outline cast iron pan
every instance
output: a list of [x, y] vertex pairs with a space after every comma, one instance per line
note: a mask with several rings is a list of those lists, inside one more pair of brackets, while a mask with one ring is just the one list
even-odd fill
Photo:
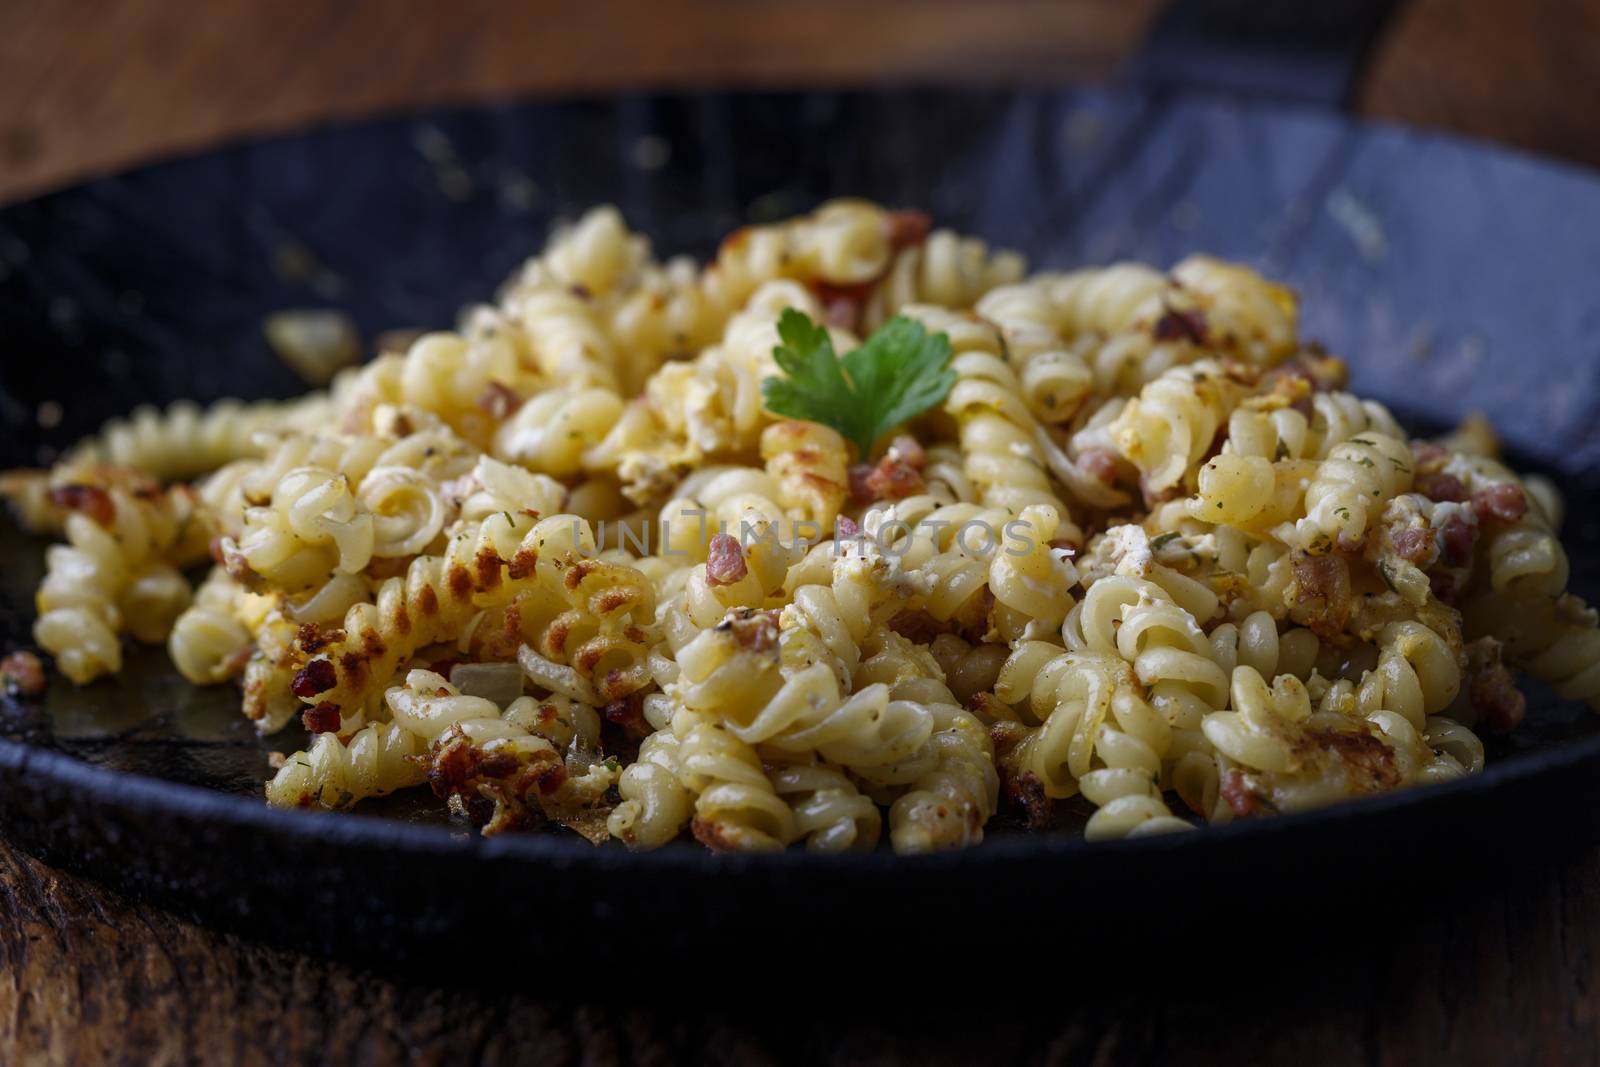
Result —
[[[369, 338], [389, 327], [449, 325], [461, 304], [483, 297], [540, 243], [552, 219], [612, 201], [663, 250], [711, 254], [718, 234], [848, 193], [928, 210], [940, 222], [1025, 251], [1043, 268], [1133, 257], [1165, 265], [1197, 249], [1253, 263], [1303, 292], [1305, 330], [1351, 361], [1355, 390], [1384, 399], [1421, 429], [1439, 429], [1475, 407], [1492, 415], [1525, 463], [1557, 475], [1568, 492], [1575, 589], [1600, 594], [1594, 420], [1600, 399], [1599, 182], [1592, 174], [1455, 140], [1350, 121], [1322, 107], [1148, 87], [1122, 90], [662, 96], [495, 105], [345, 126], [232, 147], [99, 180], [0, 212], [0, 466], [31, 464], [138, 402], [290, 395], [298, 385], [261, 340], [261, 316], [284, 307], [345, 307]], [[231, 929], [364, 960], [452, 969], [511, 960], [528, 982], [614, 967], [619, 949], [692, 963], [758, 954], [776, 967], [819, 956], [868, 975], [1013, 944], [1037, 960], [1112, 945], [1134, 960], [1196, 937], [1238, 946], [1281, 905], [1305, 914], [1393, 919], [1491, 864], [1591, 835], [1600, 720], [1533, 687], [1531, 720], [1475, 779], [1300, 815], [1145, 841], [1089, 845], [1072, 836], [1026, 836], [1001, 825], [977, 851], [928, 857], [714, 856], [690, 844], [640, 856], [551, 833], [483, 839], [407, 801], [340, 816], [269, 811], [259, 797], [269, 749], [298, 746], [297, 731], [260, 742], [236, 712], [237, 693], [186, 687], [155, 652], [134, 655], [125, 676], [80, 690], [58, 680], [40, 705], [8, 705], [0, 729], [0, 826], [39, 856]], [[5, 528], [0, 645], [27, 645], [42, 543]], [[65, 409], [59, 425], [41, 427], [39, 407], [52, 400]]]

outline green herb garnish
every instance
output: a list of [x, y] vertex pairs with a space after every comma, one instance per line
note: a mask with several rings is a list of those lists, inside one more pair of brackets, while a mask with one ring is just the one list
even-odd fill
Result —
[[787, 377], [767, 377], [762, 386], [767, 408], [778, 415], [817, 422], [831, 427], [856, 445], [863, 462], [870, 457], [873, 444], [895, 427], [941, 402], [956, 382], [956, 373], [948, 368], [951, 351], [948, 337], [942, 333], [929, 335], [920, 323], [898, 315], [873, 333], [864, 344], [840, 358], [836, 354], [826, 329], [793, 308], [784, 311], [777, 326], [781, 344], [775, 347], [772, 355]]

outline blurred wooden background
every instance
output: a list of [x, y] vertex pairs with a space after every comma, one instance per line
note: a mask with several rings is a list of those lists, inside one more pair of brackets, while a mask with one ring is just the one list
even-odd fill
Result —
[[[235, 136], [419, 105], [515, 94], [737, 84], [771, 86], [903, 82], [1044, 83], [1105, 79], [1136, 47], [1165, 0], [666, 0], [352, 2], [348, 0], [210, 0], [202, 5], [155, 0], [7, 0], [0, 4], [0, 200], [22, 196], [84, 175]], [[1595, 165], [1600, 156], [1600, 0], [1412, 0], [1382, 37], [1356, 100], [1364, 113], [1478, 135]]]

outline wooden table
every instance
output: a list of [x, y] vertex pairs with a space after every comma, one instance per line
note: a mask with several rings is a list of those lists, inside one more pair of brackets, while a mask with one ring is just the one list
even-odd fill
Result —
[[[922, 1004], [908, 1015], [843, 1005], [820, 1027], [821, 1010], [650, 1009], [610, 989], [573, 1004], [392, 980], [213, 933], [40, 864], [0, 842], [0, 1063], [178, 1063], [200, 1058], [243, 1062], [666, 1061], [683, 1056], [730, 1062], [1033, 1059], [1065, 1062], [1184, 1057], [1280, 1062], [1600, 1061], [1600, 850], [1585, 850], [1473, 886], [1443, 885], [1425, 905], [1371, 901], [1371, 938], [1348, 941], [1319, 938], [1316, 922], [1284, 934], [1288, 962], [1231, 956], [1222, 938], [1212, 959], [1152, 960], [1148, 980], [1011, 1011], [1002, 956], [992, 975], [925, 979]], [[523, 92], [737, 83], [775, 85], [931, 80], [1044, 82], [1107, 76], [1137, 44], [1161, 0], [993, 0], [982, 6], [944, 0], [658, 3], [641, 0], [506, 4], [486, 0], [359, 6], [332, 0], [220, 0], [205, 7], [137, 1], [103, 6], [16, 0], [0, 7], [0, 199], [224, 137], [411, 105]], [[1600, 2], [1417, 0], [1384, 33], [1356, 98], [1362, 112], [1493, 138], [1600, 165]]]

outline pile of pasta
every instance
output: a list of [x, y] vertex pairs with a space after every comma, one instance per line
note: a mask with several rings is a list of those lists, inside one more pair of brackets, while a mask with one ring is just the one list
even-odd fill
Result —
[[[244, 713], [266, 734], [300, 717], [313, 739], [281, 759], [265, 793], [274, 806], [334, 809], [423, 784], [485, 833], [554, 824], [648, 849], [689, 834], [713, 849], [928, 850], [975, 845], [1003, 803], [1039, 829], [1080, 823], [1091, 839], [1176, 831], [1463, 776], [1484, 765], [1478, 731], [1512, 729], [1524, 711], [1508, 666], [1591, 703], [1600, 695], [1600, 639], [1595, 612], [1568, 591], [1557, 493], [1502, 466], [1481, 424], [1438, 442], [1411, 441], [1385, 407], [1344, 392], [1345, 365], [1297, 336], [1295, 296], [1246, 268], [1195, 255], [1165, 272], [1132, 263], [1027, 276], [1020, 257], [863, 201], [831, 201], [807, 216], [733, 232], [710, 263], [656, 259], [609, 207], [562, 227], [496, 298], [300, 400], [137, 411], [43, 471], [12, 472], [4, 486], [25, 523], [65, 538], [49, 549], [35, 638], [74, 683], [118, 672], [125, 638], [166, 644], [181, 675], [199, 685], [239, 683]], [[941, 402], [860, 455], [830, 426], [776, 416], [763, 405], [781, 314], [791, 307], [826, 325], [840, 353], [899, 315], [949, 339], [955, 383]]]

